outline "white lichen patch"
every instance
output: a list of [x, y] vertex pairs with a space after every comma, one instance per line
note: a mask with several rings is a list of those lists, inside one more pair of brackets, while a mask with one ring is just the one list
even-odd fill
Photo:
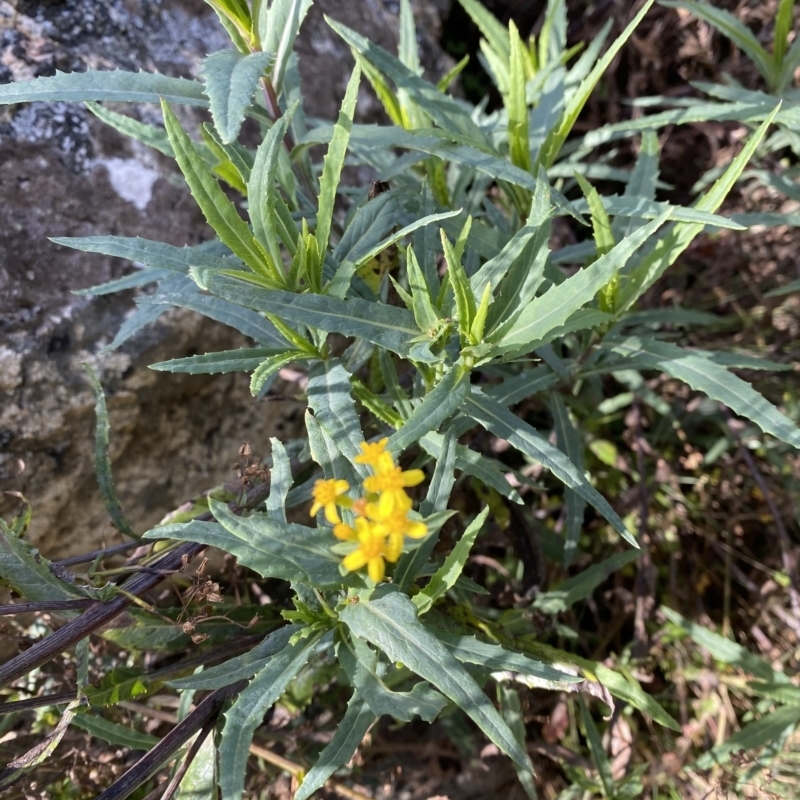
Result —
[[112, 187], [122, 199], [133, 204], [138, 210], [143, 211], [147, 206], [152, 198], [153, 186], [160, 176], [159, 172], [146, 166], [137, 160], [112, 157], [97, 160], [97, 163], [105, 167]]
[[22, 355], [6, 347], [0, 347], [0, 391], [10, 392], [18, 387], [22, 382]]

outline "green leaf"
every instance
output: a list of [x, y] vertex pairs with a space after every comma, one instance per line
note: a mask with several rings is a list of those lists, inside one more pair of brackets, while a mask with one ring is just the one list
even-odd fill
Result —
[[574, 176], [580, 187], [586, 199], [592, 222], [596, 253], [598, 257], [604, 256], [613, 249], [615, 243], [611, 228], [611, 224], [602, 200], [596, 189], [579, 173], [575, 171]]
[[151, 678], [142, 670], [135, 668], [118, 668], [104, 675], [98, 686], [84, 686], [84, 692], [91, 707], [105, 707], [115, 705], [124, 700], [135, 700], [162, 685], [160, 681]]
[[312, 4], [312, 0], [273, 0], [266, 11], [266, 0], [264, 0], [261, 14], [265, 16], [265, 24], [259, 28], [262, 45], [262, 49], [268, 52], [275, 53], [275, 61], [272, 76], [272, 80], [276, 93], [280, 93], [282, 87], [288, 64], [294, 48], [294, 44], [300, 28], [308, 11]]
[[226, 714], [219, 745], [220, 778], [219, 783], [223, 800], [241, 800], [250, 745], [255, 729], [262, 724], [265, 713], [279, 698], [289, 683], [307, 663], [320, 643], [322, 633], [289, 644], [268, 662], [241, 693]]
[[[477, 478], [487, 486], [493, 488], [503, 496], [519, 504], [523, 502], [516, 490], [507, 481], [498, 461], [484, 456], [472, 450], [466, 446], [458, 445], [456, 449], [456, 469]], [[438, 459], [442, 451], [443, 441], [443, 435], [431, 432], [422, 437], [419, 444], [431, 455]]]
[[190, 309], [196, 311], [204, 316], [230, 326], [259, 343], [275, 346], [282, 352], [287, 348], [285, 342], [272, 323], [261, 315], [221, 298], [205, 295], [192, 286], [189, 291], [170, 292], [166, 291], [140, 297], [136, 301], [139, 306], [160, 306], [164, 307], [175, 306]]
[[739, 752], [752, 753], [759, 748], [767, 747], [779, 741], [796, 729], [800, 719], [800, 706], [789, 705], [781, 707], [734, 733], [725, 741], [704, 754], [694, 763], [694, 768], [706, 770], [719, 766], [724, 767], [730, 760], [731, 755]]
[[[497, 683], [497, 690], [498, 700], [502, 716], [514, 734], [521, 747], [526, 748], [527, 733], [519, 693], [513, 688], [502, 683]], [[532, 776], [526, 771], [517, 769], [517, 775], [526, 793], [531, 800], [537, 800], [538, 796]]]
[[217, 754], [214, 733], [209, 731], [180, 782], [178, 789], [175, 795], [175, 800], [217, 800]]
[[487, 505], [470, 524], [445, 560], [443, 564], [434, 574], [425, 588], [412, 597], [412, 601], [417, 608], [419, 616], [428, 611], [438, 599], [444, 596], [449, 589], [453, 586], [463, 570], [472, 547], [485, 522], [490, 509]]
[[285, 320], [348, 336], [364, 339], [403, 356], [408, 354], [420, 332], [411, 313], [403, 309], [355, 298], [344, 300], [323, 295], [297, 294], [276, 290], [269, 290], [226, 275], [211, 275], [208, 279], [208, 286], [211, 291], [236, 304], [273, 314]]
[[85, 105], [90, 112], [99, 119], [125, 136], [140, 142], [160, 152], [167, 157], [174, 158], [174, 154], [166, 132], [162, 127], [145, 124], [129, 116], [114, 112], [92, 101], [86, 101]]
[[360, 446], [364, 441], [364, 437], [351, 392], [350, 375], [338, 359], [316, 362], [309, 372], [309, 379], [307, 391], [308, 405], [314, 413], [316, 420], [334, 442], [345, 457], [350, 461], [353, 468], [362, 478], [371, 474], [366, 465], [356, 463], [355, 458], [362, 453]]
[[315, 765], [305, 776], [294, 796], [294, 800], [306, 800], [330, 778], [337, 769], [350, 761], [372, 725], [378, 719], [368, 704], [355, 692], [349, 702], [346, 712], [330, 741], [322, 751]]
[[460, 4], [469, 15], [496, 54], [506, 62], [510, 61], [511, 49], [508, 32], [503, 26], [483, 5], [479, 0], [459, 0]]
[[212, 118], [223, 143], [230, 144], [236, 140], [247, 109], [258, 85], [259, 78], [263, 77], [273, 62], [274, 56], [268, 52], [256, 52], [245, 55], [235, 50], [221, 50], [202, 59], [200, 73], [205, 84], [204, 92], [208, 97]]
[[474, 122], [467, 110], [454, 100], [441, 92], [437, 88], [414, 73], [383, 49], [345, 26], [326, 16], [326, 22], [354, 51], [366, 59], [393, 81], [398, 88], [407, 92], [410, 99], [438, 125], [445, 130], [457, 133], [479, 147], [491, 147], [488, 138]]
[[[580, 472], [584, 472], [583, 442], [570, 417], [562, 396], [556, 392], [551, 392], [548, 398], [548, 405], [553, 416], [558, 447], [577, 468]], [[568, 487], [565, 491], [565, 498], [567, 511], [564, 549], [562, 561], [565, 567], [570, 565], [577, 549], [578, 542], [583, 525], [585, 506], [585, 500]]]
[[238, 258], [221, 257], [208, 252], [201, 247], [179, 247], [138, 237], [98, 236], [88, 237], [50, 237], [50, 241], [56, 244], [85, 252], [98, 253], [127, 259], [144, 264], [150, 267], [171, 270], [186, 275], [191, 267], [206, 267], [212, 269], [236, 269], [242, 266]]
[[634, 550], [626, 550], [588, 568], [577, 575], [564, 581], [558, 589], [539, 594], [534, 601], [533, 607], [545, 614], [556, 614], [565, 611], [577, 602], [590, 596], [594, 590], [612, 574], [629, 563], [639, 558], [640, 553]]
[[249, 388], [252, 396], [255, 397], [259, 396], [267, 381], [284, 366], [294, 361], [303, 361], [309, 358], [308, 353], [304, 351], [295, 350], [291, 351], [286, 351], [266, 358], [254, 371], [251, 377]]
[[310, 451], [312, 459], [321, 466], [326, 479], [345, 480], [350, 487], [357, 487], [361, 481], [359, 473], [356, 473], [350, 461], [342, 453], [336, 442], [320, 425], [311, 411], [307, 409], [305, 415], [305, 421]]
[[109, 449], [109, 437], [110, 425], [104, 392], [96, 374], [89, 364], [85, 362], [84, 367], [95, 398], [95, 413], [96, 417], [94, 466], [99, 489], [107, 512], [113, 525], [124, 535], [137, 539], [139, 538], [126, 520], [114, 486]]
[[580, 682], [580, 678], [522, 654], [506, 649], [499, 645], [484, 642], [473, 636], [434, 630], [436, 637], [446, 646], [448, 650], [459, 662], [476, 665], [490, 671], [508, 671], [542, 680], [557, 682]]
[[[26, 501], [25, 508], [20, 516], [21, 524], [9, 526], [0, 517], [0, 584], [12, 588], [16, 593], [30, 602], [67, 600], [92, 596], [90, 591], [60, 577], [58, 567], [40, 555], [38, 550], [21, 538], [30, 516], [30, 509]], [[64, 573], [66, 579], [72, 576], [68, 573]]]
[[603, 74], [653, 4], [654, 0], [647, 0], [631, 22], [616, 39], [569, 99], [556, 125], [549, 131], [537, 157], [536, 164], [548, 168], [553, 165], [582, 110]]
[[[677, 222], [696, 223], [731, 230], [745, 230], [747, 226], [740, 216], [725, 217], [689, 207], [674, 206], [667, 203], [648, 200], [644, 198], [631, 198], [623, 196], [598, 196], [596, 203], [590, 203], [583, 199], [576, 199], [572, 205], [581, 213], [601, 205], [606, 214], [617, 217], [629, 217], [647, 219], [653, 219], [666, 211], [670, 211], [670, 219]], [[579, 174], [573, 173], [577, 180]], [[777, 218], [774, 224], [779, 224]]]
[[777, 70], [775, 62], [760, 44], [755, 35], [731, 13], [721, 8], [715, 7], [709, 4], [702, 4], [686, 0], [660, 0], [660, 4], [669, 7], [682, 9], [703, 20], [732, 40], [753, 62], [768, 85], [774, 86], [777, 76]]
[[162, 281], [168, 278], [170, 274], [168, 270], [163, 270], [146, 268], [117, 279], [82, 290], [76, 290], [72, 293], [79, 296], [99, 296], [139, 287], [155, 282]]
[[417, 324], [422, 331], [430, 332], [436, 329], [440, 319], [433, 302], [427, 281], [411, 245], [409, 245], [406, 252], [406, 267], [409, 286], [412, 297], [412, 309]]
[[[623, 197], [630, 200], [642, 199], [654, 202], [659, 180], [659, 147], [658, 136], [654, 130], [642, 131], [639, 153], [633, 170], [623, 192]], [[612, 234], [614, 241], [618, 241], [628, 236], [634, 230], [642, 224], [640, 218], [632, 217], [626, 220], [622, 218], [615, 219], [612, 225]]]
[[201, 82], [141, 71], [136, 73], [120, 70], [107, 71], [89, 70], [85, 72], [64, 73], [56, 71], [56, 75], [0, 85], [0, 105], [28, 102], [79, 102], [88, 100], [144, 103], [159, 103], [162, 99], [167, 103], [184, 104], [205, 107], [207, 103]]
[[234, 555], [242, 565], [252, 569], [263, 577], [273, 577], [312, 584], [319, 587], [340, 587], [347, 582], [339, 573], [339, 559], [328, 549], [335, 542], [329, 529], [307, 527], [295, 524], [285, 525], [262, 513], [255, 513], [247, 517], [236, 516], [223, 503], [210, 499], [209, 504], [212, 512], [220, 524], [199, 521], [161, 526], [145, 534], [145, 539], [174, 539], [180, 541], [192, 541], [218, 547]]
[[[429, 485], [426, 497], [420, 507], [421, 517], [426, 518], [433, 514], [445, 512], [455, 480], [454, 469], [456, 462], [456, 438], [448, 432], [442, 438], [441, 448], [437, 458], [433, 476]], [[438, 534], [431, 533], [414, 550], [405, 553], [401, 556], [393, 573], [392, 582], [407, 593], [429, 559], [438, 540]]]
[[360, 67], [357, 62], [348, 82], [346, 91], [324, 162], [320, 183], [316, 229], [315, 233], [320, 252], [323, 258], [327, 251], [337, 189], [347, 150], [353, 120], [361, 74]]
[[271, 437], [270, 441], [273, 464], [270, 470], [270, 493], [266, 501], [266, 510], [268, 515], [276, 518], [279, 522], [287, 523], [285, 508], [287, 495], [293, 483], [293, 479], [290, 462], [285, 447], [277, 438]]
[[633, 356], [637, 362], [646, 364], [686, 383], [691, 387], [724, 404], [737, 414], [748, 418], [764, 431], [795, 447], [800, 449], [800, 431], [793, 421], [784, 415], [749, 384], [731, 373], [724, 367], [703, 356], [670, 343], [642, 337], [631, 337], [609, 344], [615, 353], [625, 356]]
[[473, 418], [485, 428], [549, 469], [560, 481], [573, 490], [595, 507], [621, 536], [633, 546], [639, 548], [636, 540], [602, 495], [590, 484], [584, 475], [565, 455], [530, 426], [507, 409], [485, 394], [477, 387], [473, 385], [471, 394], [467, 400], [464, 413]]
[[421, 403], [417, 406], [401, 428], [390, 437], [388, 447], [393, 453], [398, 454], [419, 440], [431, 431], [435, 432], [439, 426], [461, 407], [469, 392], [469, 372], [460, 364], [453, 365], [430, 393], [426, 395]]
[[[445, 232], [440, 230], [441, 240], [447, 265], [447, 276], [454, 293], [459, 330], [462, 338], [462, 344], [467, 345], [470, 328], [476, 312], [476, 300], [461, 262], [461, 257], [451, 244]], [[466, 228], [467, 232], [472, 220], [468, 217]], [[464, 243], [466, 242], [466, 236], [458, 239]]]
[[[696, 235], [702, 231], [703, 225], [688, 223], [676, 223], [666, 235], [659, 238], [652, 248], [628, 273], [620, 288], [620, 309], [630, 309], [634, 304], [655, 282], [689, 245]], [[706, 212], [713, 212], [717, 210], [743, 171], [779, 110], [780, 103], [773, 110], [721, 176], [712, 187], [697, 203], [695, 209]]]
[[342, 637], [336, 648], [336, 654], [340, 664], [357, 694], [367, 702], [376, 717], [388, 715], [399, 721], [410, 721], [414, 716], [418, 716], [430, 724], [447, 704], [447, 699], [424, 682], [417, 683], [410, 692], [393, 692], [383, 681], [381, 676], [386, 670], [385, 665], [379, 663], [378, 656], [365, 641], [357, 637]]
[[[529, 247], [553, 214], [550, 198], [550, 187], [543, 169], [537, 177], [535, 190], [526, 224], [516, 232], [512, 238], [504, 245], [498, 254], [486, 261], [470, 279], [470, 283], [475, 296], [481, 295], [486, 285], [498, 286], [514, 264], [523, 260], [526, 268], [546, 242], [539, 242]], [[512, 278], [511, 283], [515, 292], [519, 290], [519, 281]], [[501, 314], [501, 319], [505, 316]]]
[[127, 747], [133, 750], [149, 750], [161, 741], [157, 737], [139, 732], [127, 726], [112, 722], [98, 715], [88, 712], [76, 714], [71, 723], [84, 730], [96, 739], [100, 739], [113, 745]]
[[516, 166], [529, 172], [531, 168], [531, 159], [529, 139], [528, 107], [526, 97], [525, 46], [520, 37], [518, 30], [512, 19], [509, 23], [510, 53], [509, 93], [506, 100], [508, 139], [511, 162]]
[[595, 262], [535, 299], [524, 308], [509, 331], [496, 343], [495, 352], [501, 353], [523, 349], [533, 343], [544, 338], [551, 330], [564, 324], [570, 315], [592, 299], [595, 295], [624, 265], [631, 256], [661, 225], [670, 216], [668, 211], [636, 231]]
[[590, 753], [598, 771], [603, 789], [603, 794], [607, 799], [616, 797], [615, 784], [611, 771], [611, 767], [604, 749], [600, 735], [595, 725], [583, 696], [579, 695], [578, 699], [583, 725], [586, 735]]
[[256, 272], [267, 277], [275, 277], [273, 266], [268, 261], [267, 255], [255, 239], [247, 224], [239, 215], [235, 207], [221, 189], [215, 177], [211, 174], [170, 108], [162, 102], [162, 110], [166, 127], [177, 162], [196, 201], [208, 223], [226, 246]]
[[783, 673], [775, 671], [768, 661], [756, 655], [729, 638], [720, 635], [703, 626], [688, 620], [677, 612], [665, 606], [661, 606], [660, 610], [672, 624], [682, 628], [691, 638], [694, 642], [707, 651], [718, 661], [741, 670], [765, 682], [773, 684], [790, 684], [790, 678]]
[[250, 650], [242, 655], [231, 658], [222, 663], [186, 677], [171, 680], [167, 683], [174, 688], [181, 690], [214, 690], [228, 686], [240, 680], [249, 679], [263, 668], [272, 657], [284, 650], [292, 639], [303, 630], [303, 626], [293, 624], [283, 626], [274, 631]]
[[[199, 670], [185, 677], [175, 678], [166, 683], [182, 692], [186, 691], [193, 692], [197, 690], [205, 691], [223, 688], [244, 679], [249, 679], [263, 668], [273, 656], [282, 651], [292, 640], [303, 638], [304, 624], [288, 624], [277, 628], [251, 649], [241, 655], [232, 657], [222, 663]], [[243, 622], [250, 622], [244, 615], [240, 615]], [[246, 613], [252, 614], [252, 609]]]
[[[248, 210], [255, 238], [263, 244], [276, 264], [281, 263], [279, 245], [278, 241], [276, 207], [277, 190], [275, 184], [279, 155], [292, 113], [288, 113], [274, 123], [258, 148], [247, 186]], [[294, 230], [288, 234], [297, 236], [296, 226]]]
[[234, 350], [215, 352], [149, 364], [149, 368], [158, 371], [178, 372], [192, 374], [211, 374], [226, 373], [236, 371], [251, 371], [260, 365], [264, 359], [283, 351], [282, 348], [243, 348]]
[[416, 609], [407, 596], [395, 591], [376, 599], [349, 605], [340, 612], [340, 618], [353, 634], [367, 640], [387, 654], [391, 662], [400, 662], [437, 688], [465, 712], [497, 746], [521, 768], [533, 772], [527, 754], [520, 746], [492, 704], [474, 680], [440, 641], [418, 621]]

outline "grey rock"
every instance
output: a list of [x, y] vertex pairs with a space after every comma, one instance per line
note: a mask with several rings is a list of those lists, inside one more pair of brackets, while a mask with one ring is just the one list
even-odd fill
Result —
[[[256, 403], [249, 395], [246, 376], [187, 376], [153, 372], [146, 367], [155, 361], [248, 344], [237, 332], [189, 312], [171, 311], [115, 353], [100, 353], [133, 309], [132, 292], [87, 299], [71, 291], [120, 277], [134, 269], [130, 263], [55, 246], [46, 237], [109, 234], [146, 237], [181, 245], [207, 240], [212, 235], [169, 160], [108, 130], [78, 104], [36, 104], [0, 108], [0, 206], [4, 210], [0, 236], [0, 491], [22, 492], [32, 503], [34, 515], [28, 539], [53, 559], [121, 540], [108, 521], [93, 474], [94, 401], [84, 376], [83, 361], [94, 365], [106, 390], [112, 426], [111, 454], [120, 502], [135, 529], [143, 531], [190, 497], [230, 478], [241, 442], [248, 440], [256, 454], [267, 454], [269, 435], [285, 440], [302, 433], [302, 404], [287, 399]], [[170, 75], [195, 76], [201, 57], [227, 44], [214, 13], [200, 0], [19, 0], [15, 4], [0, 0], [0, 83], [86, 68], [156, 69]], [[299, 45], [309, 113], [334, 119], [353, 63], [348, 50], [324, 24], [324, 12], [393, 50], [397, 29], [396, 2], [319, 0], [309, 14]], [[439, 16], [435, 2], [416, 2], [425, 67], [437, 76], [451, 66], [437, 46]], [[362, 119], [380, 117], [376, 100], [360, 97]], [[153, 122], [156, 111], [121, 106], [120, 110]], [[12, 514], [14, 500], [0, 498], [0, 516]], [[181, 108], [184, 121], [191, 123], [195, 112]]]

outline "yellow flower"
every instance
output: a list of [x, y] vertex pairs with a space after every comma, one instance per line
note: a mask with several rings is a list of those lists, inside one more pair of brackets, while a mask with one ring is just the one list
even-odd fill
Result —
[[377, 473], [364, 479], [363, 483], [365, 491], [379, 495], [379, 501], [384, 513], [389, 513], [396, 508], [410, 508], [410, 501], [404, 490], [407, 487], [416, 486], [424, 480], [425, 476], [423, 471], [418, 469], [403, 471], [400, 467], [393, 464], [389, 466], [383, 458], [389, 454], [385, 454], [378, 459]]
[[375, 465], [381, 456], [385, 453], [385, 449], [389, 439], [386, 437], [377, 442], [371, 443], [364, 442], [360, 445], [362, 453], [358, 455], [354, 459], [356, 463]]
[[[380, 532], [373, 523], [362, 516], [355, 519], [355, 537], [359, 543], [357, 548], [344, 558], [342, 564], [347, 571], [355, 571], [366, 565], [371, 579], [376, 583], [382, 581], [385, 573], [385, 561], [395, 562], [402, 551], [402, 536], [398, 543], [398, 537], [394, 536], [387, 541], [387, 537]], [[345, 531], [340, 531], [340, 537]]]
[[366, 507], [366, 515], [379, 526], [383, 526], [388, 535], [397, 534], [415, 539], [425, 537], [428, 532], [427, 526], [421, 521], [409, 519], [407, 514], [412, 502], [407, 498], [409, 504], [405, 507], [399, 506], [387, 511], [380, 503], [368, 503]]
[[312, 517], [316, 515], [320, 509], [324, 509], [325, 517], [328, 522], [335, 525], [341, 522], [336, 508], [337, 504], [346, 507], [351, 505], [350, 499], [344, 496], [349, 489], [349, 484], [344, 480], [329, 479], [331, 480], [319, 480], [315, 482], [312, 492], [314, 502], [309, 513]]

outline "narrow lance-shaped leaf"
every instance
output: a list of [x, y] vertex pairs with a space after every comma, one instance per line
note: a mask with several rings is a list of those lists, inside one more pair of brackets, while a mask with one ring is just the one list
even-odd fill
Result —
[[100, 381], [91, 366], [87, 362], [84, 366], [96, 400], [95, 410], [96, 418], [95, 443], [95, 471], [100, 491], [108, 514], [114, 526], [124, 535], [134, 538], [139, 539], [125, 517], [115, 489], [111, 468], [109, 445], [110, 422], [104, 393]]
[[323, 330], [364, 339], [405, 357], [409, 353], [420, 333], [411, 313], [403, 309], [379, 303], [353, 298], [346, 300], [320, 295], [298, 294], [277, 290], [268, 290], [228, 275], [209, 275], [207, 285], [211, 291], [234, 303], [278, 316], [285, 320], [314, 327]]
[[136, 73], [120, 70], [107, 71], [89, 70], [85, 72], [62, 73], [57, 71], [55, 75], [0, 85], [0, 105], [28, 102], [80, 102], [89, 100], [118, 102], [157, 103], [163, 99], [166, 103], [184, 104], [204, 107], [208, 104], [200, 81], [177, 78], [141, 71]]
[[536, 163], [548, 169], [554, 163], [583, 108], [606, 69], [633, 32], [653, 4], [654, 0], [646, 0], [641, 9], [587, 76], [570, 98], [558, 122], [548, 134], [539, 152]]
[[670, 343], [646, 338], [630, 337], [611, 345], [613, 351], [622, 355], [629, 355], [649, 363], [652, 367], [686, 383], [693, 388], [724, 404], [736, 413], [749, 419], [764, 431], [795, 447], [800, 449], [800, 429], [749, 384], [734, 375], [722, 366], [708, 359]]
[[[584, 472], [583, 445], [580, 436], [569, 416], [568, 410], [561, 395], [554, 391], [549, 398], [549, 406], [554, 419], [558, 447], [580, 471]], [[583, 525], [585, 502], [573, 489], [565, 488], [565, 495], [567, 514], [563, 561], [565, 567], [570, 565], [577, 549], [578, 542]]]
[[[688, 246], [691, 242], [703, 229], [703, 225], [688, 223], [676, 223], [667, 234], [659, 239], [652, 248], [630, 272], [620, 284], [619, 310], [628, 310], [655, 282]], [[697, 203], [695, 207], [700, 211], [715, 212], [719, 207], [739, 177], [765, 135], [780, 108], [779, 103], [750, 138], [742, 150], [712, 187]]]
[[534, 342], [544, 338], [549, 331], [564, 324], [571, 315], [586, 303], [620, 270], [635, 251], [668, 219], [670, 212], [668, 211], [635, 232], [590, 266], [580, 271], [559, 285], [553, 287], [543, 295], [536, 298], [523, 309], [513, 326], [496, 344], [496, 352], [500, 353], [527, 348]]
[[739, 20], [732, 14], [725, 10], [706, 3], [697, 3], [690, 0], [660, 0], [661, 5], [685, 10], [714, 27], [735, 43], [742, 50], [746, 53], [756, 66], [764, 79], [770, 86], [774, 85], [777, 72], [775, 63], [759, 42], [755, 35]]
[[258, 347], [216, 352], [159, 362], [149, 365], [149, 368], [158, 371], [193, 374], [214, 374], [227, 373], [235, 371], [250, 371], [256, 369], [265, 359], [284, 352], [284, 348]]
[[361, 74], [360, 66], [356, 63], [348, 83], [345, 95], [324, 162], [320, 183], [316, 231], [316, 238], [323, 260], [328, 247], [336, 193], [347, 149], [354, 114]]
[[377, 717], [366, 702], [356, 692], [350, 699], [347, 709], [332, 738], [319, 755], [317, 762], [305, 776], [294, 796], [294, 800], [306, 800], [330, 778], [336, 770], [350, 761]]
[[440, 425], [461, 407], [469, 392], [469, 371], [460, 364], [455, 364], [444, 376], [434, 388], [415, 409], [400, 429], [390, 437], [388, 448], [395, 453], [399, 453], [432, 431], [436, 431]]
[[267, 52], [256, 52], [245, 55], [234, 50], [221, 50], [206, 57], [201, 63], [201, 74], [205, 84], [205, 93], [209, 98], [210, 110], [216, 129], [219, 133], [223, 143], [228, 144], [236, 140], [248, 106], [258, 85], [259, 80], [266, 72], [272, 63], [274, 56]]
[[268, 261], [266, 254], [255, 239], [249, 228], [220, 187], [215, 177], [211, 174], [168, 105], [162, 102], [162, 110], [166, 127], [177, 162], [205, 218], [226, 246], [256, 272], [267, 277], [274, 277], [273, 267]]
[[472, 19], [495, 52], [507, 62], [510, 58], [511, 49], [508, 32], [503, 26], [486, 8], [479, 0], [459, 0], [460, 4]]
[[220, 786], [224, 800], [240, 800], [244, 787], [245, 774], [250, 745], [255, 730], [262, 722], [265, 713], [279, 698], [288, 684], [307, 663], [320, 639], [320, 634], [289, 645], [273, 657], [242, 692], [225, 715], [225, 722], [219, 744]]
[[383, 49], [352, 30], [326, 16], [326, 22], [351, 48], [369, 61], [391, 79], [399, 89], [404, 89], [408, 95], [438, 126], [466, 137], [471, 143], [486, 148], [491, 147], [488, 138], [472, 119], [470, 114], [457, 102], [417, 75]]
[[528, 108], [526, 97], [526, 78], [524, 46], [514, 21], [509, 21], [510, 53], [510, 85], [506, 105], [508, 120], [508, 130], [509, 148], [511, 160], [514, 165], [527, 171], [531, 170], [531, 160], [529, 139]]
[[280, 522], [287, 523], [285, 510], [286, 498], [293, 482], [293, 478], [289, 458], [283, 444], [277, 438], [271, 437], [270, 441], [273, 465], [270, 470], [270, 494], [266, 501], [267, 514], [276, 518]]
[[492, 704], [463, 666], [448, 652], [447, 648], [420, 623], [415, 606], [406, 595], [395, 591], [373, 600], [350, 605], [340, 612], [340, 618], [355, 635], [365, 639], [384, 651], [392, 662], [401, 662], [437, 688], [463, 710], [500, 749], [522, 768], [532, 772], [530, 760]]
[[477, 421], [485, 428], [543, 465], [568, 487], [574, 490], [597, 509], [623, 538], [635, 547], [639, 547], [637, 542], [603, 496], [591, 485], [581, 471], [559, 450], [533, 428], [510, 411], [485, 394], [477, 387], [473, 386], [472, 391], [466, 402], [464, 413]]
[[309, 381], [307, 390], [308, 404], [315, 416], [316, 420], [351, 463], [356, 472], [364, 478], [370, 473], [365, 465], [356, 463], [354, 459], [361, 453], [360, 446], [364, 439], [351, 390], [350, 375], [338, 359], [316, 362], [309, 373]]
[[487, 505], [470, 524], [445, 560], [443, 564], [431, 578], [430, 582], [417, 594], [411, 599], [421, 615], [428, 611], [438, 599], [445, 595], [448, 590], [453, 586], [463, 570], [472, 547], [485, 522], [490, 509]]
[[283, 140], [292, 114], [288, 113], [274, 123], [258, 148], [247, 186], [248, 211], [253, 228], [254, 235], [268, 251], [275, 262], [279, 263], [280, 251], [275, 223], [276, 190], [275, 183], [279, 150], [283, 144]]

